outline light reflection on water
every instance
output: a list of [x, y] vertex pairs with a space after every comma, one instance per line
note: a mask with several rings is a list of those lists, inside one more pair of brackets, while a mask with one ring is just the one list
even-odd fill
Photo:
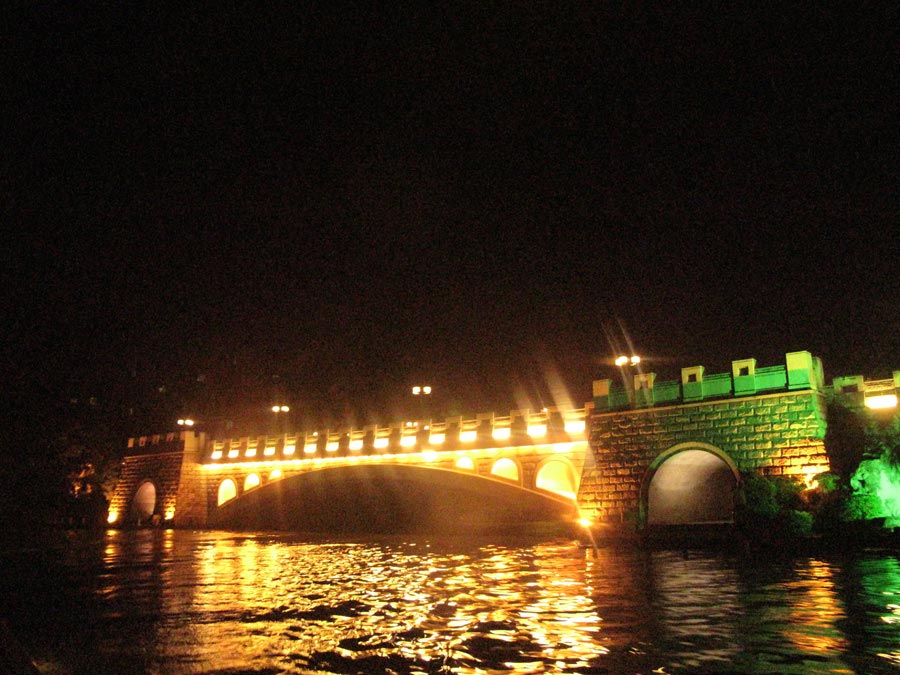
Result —
[[836, 560], [819, 558], [749, 561], [708, 553], [655, 552], [602, 548], [594, 555], [567, 541], [548, 542], [375, 539], [368, 541], [310, 541], [296, 536], [148, 530], [110, 533], [98, 538], [80, 532], [68, 536], [53, 574], [73, 595], [53, 600], [66, 610], [50, 620], [23, 586], [11, 606], [36, 614], [23, 623], [37, 632], [24, 638], [47, 672], [269, 673], [322, 671], [341, 673], [643, 673], [710, 672], [807, 673], [895, 672], [900, 666], [900, 565], [895, 555], [883, 553]]

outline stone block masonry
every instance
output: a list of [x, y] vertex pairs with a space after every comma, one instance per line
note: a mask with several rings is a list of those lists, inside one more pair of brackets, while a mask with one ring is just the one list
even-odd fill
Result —
[[[830, 469], [824, 443], [827, 421], [820, 362], [804, 351], [788, 354], [788, 367], [756, 369], [754, 359], [735, 361], [733, 377], [707, 376], [704, 381], [702, 366], [682, 370], [682, 388], [689, 396], [673, 401], [677, 387], [667, 387], [663, 396], [655, 396], [652, 378], [635, 379], [635, 390], [615, 391], [608, 380], [594, 382], [595, 408], [590, 420], [591, 463], [584, 468], [578, 499], [582, 513], [600, 523], [621, 524], [643, 512], [644, 491], [654, 470], [665, 460], [681, 450], [698, 449], [714, 453], [737, 473], [757, 471], [763, 475], [809, 477]], [[651, 389], [637, 390], [649, 380]], [[733, 396], [739, 388], [742, 395]]]

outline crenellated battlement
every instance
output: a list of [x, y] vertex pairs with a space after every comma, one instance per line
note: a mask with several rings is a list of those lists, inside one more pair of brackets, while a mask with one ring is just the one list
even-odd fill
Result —
[[592, 406], [588, 404], [584, 409], [547, 408], [539, 411], [515, 410], [506, 415], [479, 413], [473, 417], [455, 416], [440, 421], [426, 420], [395, 422], [386, 426], [368, 425], [358, 428], [349, 428], [291, 432], [283, 434], [214, 439], [209, 442], [203, 460], [207, 464], [314, 459], [319, 458], [465, 450], [469, 448], [490, 448], [566, 442], [586, 439], [587, 415]]
[[862, 375], [835, 377], [831, 386], [825, 386], [821, 360], [806, 351], [786, 353], [785, 364], [759, 367], [755, 358], [733, 360], [730, 373], [707, 374], [703, 365], [682, 368], [680, 380], [657, 382], [655, 373], [634, 373], [629, 381], [618, 385], [610, 379], [594, 380], [593, 385], [593, 402], [597, 412], [680, 404], [748, 396], [785, 391], [813, 390], [831, 398], [837, 397], [849, 402], [872, 407], [877, 404], [876, 397], [895, 396], [900, 392], [900, 371], [894, 371], [892, 379], [865, 381]]

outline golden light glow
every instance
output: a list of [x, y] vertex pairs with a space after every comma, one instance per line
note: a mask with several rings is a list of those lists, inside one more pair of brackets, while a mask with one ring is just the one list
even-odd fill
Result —
[[898, 402], [898, 398], [896, 394], [886, 394], [867, 397], [865, 400], [866, 407], [873, 409], [884, 409], [897, 407]]
[[511, 431], [510, 427], [495, 427], [492, 431], [492, 437], [496, 440], [508, 440], [511, 436]]
[[814, 477], [823, 471], [823, 467], [807, 467], [803, 469], [802, 474], [803, 480], [806, 488], [811, 490], [818, 487], [818, 480]]
[[460, 457], [455, 463], [456, 468], [473, 471], [475, 467], [473, 459], [469, 457]]
[[362, 450], [364, 444], [364, 440], [360, 438], [358, 439], [351, 439], [349, 443], [349, 449], [352, 451], [357, 451]]
[[239, 454], [239, 449], [235, 448], [234, 449], [230, 449], [228, 453], [228, 458], [237, 458]]
[[422, 452], [422, 457], [423, 461], [428, 462], [432, 462], [437, 461], [439, 457], [439, 453], [434, 450], [426, 450]]
[[267, 456], [272, 456], [274, 455], [276, 450], [275, 446], [266, 446], [264, 450], [264, 455]]
[[429, 435], [429, 440], [430, 444], [435, 445], [440, 445], [444, 443], [446, 439], [446, 434], [442, 432], [436, 432]]
[[566, 420], [564, 427], [566, 433], [571, 434], [583, 433], [586, 427], [584, 420]]
[[304, 454], [315, 454], [317, 450], [317, 443], [313, 442], [309, 442], [304, 447]]
[[578, 519], [578, 524], [585, 528], [587, 528], [591, 527], [592, 523], [591, 519], [584, 517]]
[[283, 475], [283, 471], [282, 473], [281, 469], [276, 468], [271, 471], [269, 475], [269, 480], [275, 480], [281, 478]]
[[217, 498], [217, 505], [220, 506], [228, 501], [235, 498], [237, 494], [236, 484], [233, 479], [227, 478], [221, 482], [218, 489]]
[[547, 431], [547, 425], [544, 423], [539, 423], [537, 424], [529, 424], [527, 428], [527, 432], [529, 436], [534, 437], [542, 437], [546, 435]]
[[477, 440], [477, 430], [460, 430], [459, 441], [467, 443], [469, 442], [473, 442]]
[[118, 511], [114, 510], [110, 510], [107, 517], [107, 523], [111, 524], [115, 523], [118, 519], [119, 515]]
[[375, 449], [383, 449], [388, 447], [389, 443], [389, 438], [385, 436], [380, 437], [376, 437], [373, 444]]
[[289, 456], [294, 454], [296, 449], [296, 445], [292, 443], [290, 444], [286, 444], [283, 451], [284, 455]]
[[252, 457], [256, 456], [257, 452], [257, 450], [255, 446], [249, 446], [245, 454], [246, 457]]
[[416, 442], [416, 436], [412, 435], [405, 435], [400, 437], [400, 443], [401, 447], [411, 447], [415, 446]]
[[224, 453], [220, 450], [214, 450], [211, 455], [211, 459], [216, 460], [221, 459]]
[[260, 485], [260, 479], [259, 475], [255, 473], [251, 473], [246, 476], [244, 483], [244, 491], [249, 490], [256, 487]]
[[513, 481], [519, 481], [519, 472], [518, 465], [511, 458], [500, 458], [495, 462], [491, 468], [491, 474], [495, 476]]
[[170, 508], [165, 511], [164, 518], [165, 520], [169, 521], [173, 519], [174, 519], [175, 514], [175, 510], [174, 508]]
[[339, 441], [329, 441], [326, 445], [326, 449], [325, 447], [326, 452], [336, 452], [339, 447]]

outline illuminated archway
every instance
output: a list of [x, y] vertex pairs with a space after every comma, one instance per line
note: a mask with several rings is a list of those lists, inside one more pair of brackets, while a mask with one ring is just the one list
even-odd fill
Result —
[[699, 443], [686, 443], [672, 448], [657, 459], [646, 476], [644, 490], [647, 524], [654, 525], [733, 522], [734, 510], [734, 499], [738, 478], [737, 469], [726, 455], [712, 446]]
[[570, 462], [561, 458], [553, 458], [546, 461], [538, 470], [535, 480], [535, 487], [574, 500], [577, 494], [575, 472]]
[[149, 480], [142, 483], [137, 489], [133, 497], [132, 506], [135, 513], [139, 519], [148, 519], [154, 514], [156, 503], [156, 486]]
[[494, 476], [515, 482], [519, 482], [519, 468], [515, 461], [509, 458], [500, 458], [492, 465], [490, 473]]
[[220, 483], [218, 491], [217, 504], [219, 506], [233, 499], [237, 496], [237, 488], [234, 480], [230, 478], [227, 478]]
[[246, 476], [244, 483], [244, 491], [246, 491], [256, 487], [260, 485], [260, 478], [258, 474], [252, 473]]

